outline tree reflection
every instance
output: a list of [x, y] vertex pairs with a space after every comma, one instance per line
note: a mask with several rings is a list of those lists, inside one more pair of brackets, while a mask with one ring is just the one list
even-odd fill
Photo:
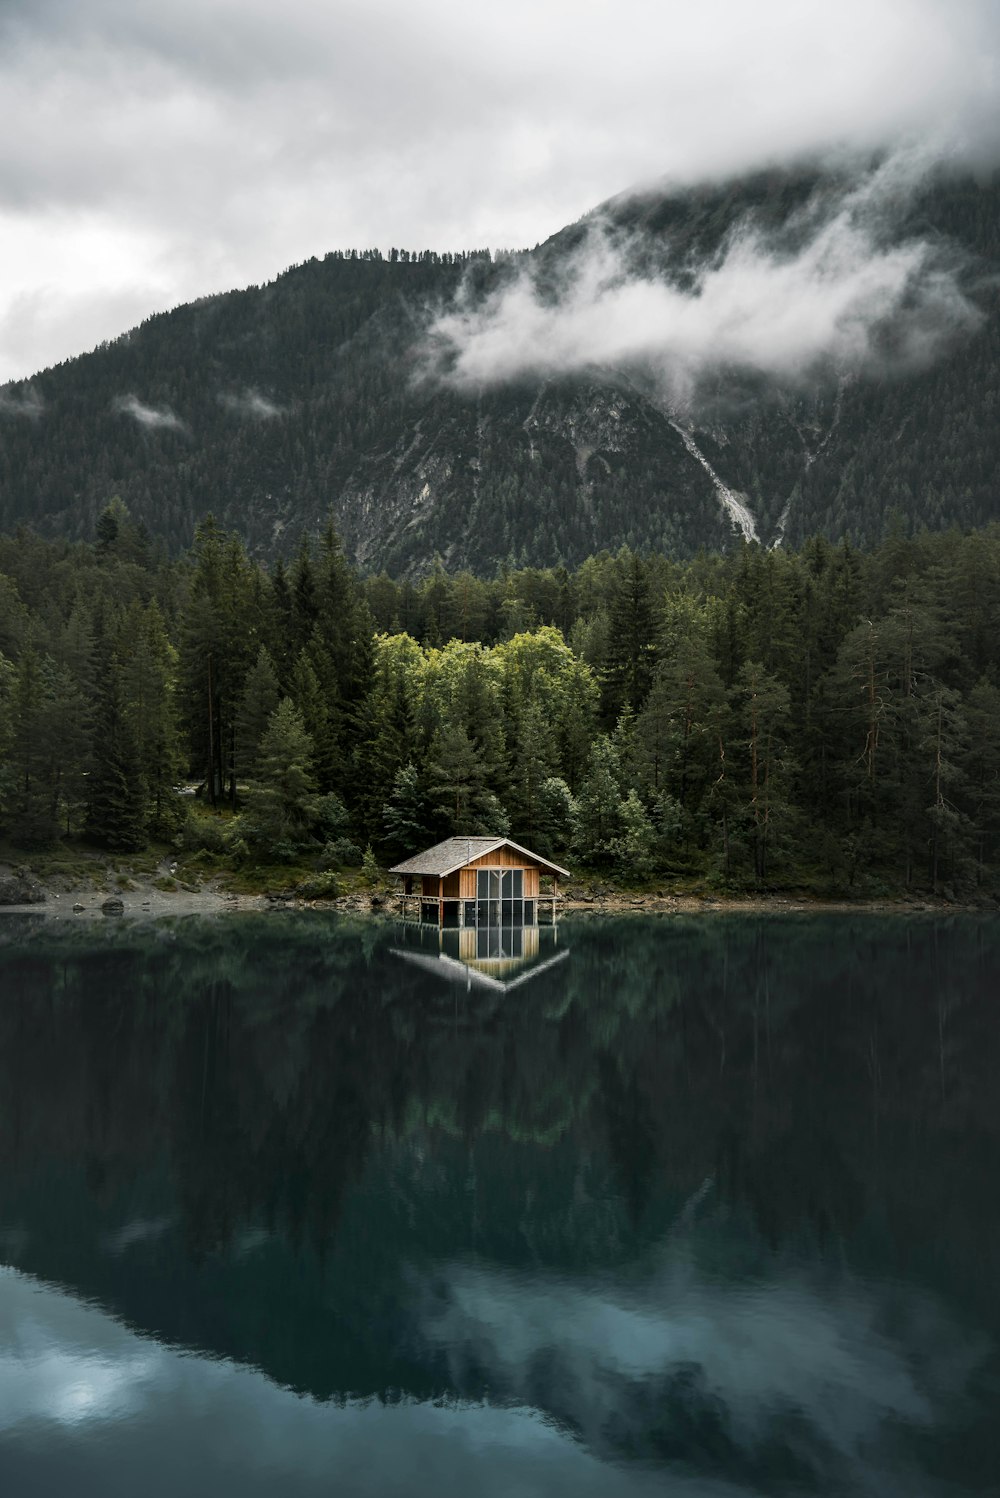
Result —
[[[20, 1231], [19, 1265], [78, 1287], [179, 1338], [199, 1336], [318, 1391], [357, 1388], [367, 1320], [382, 1318], [391, 1352], [370, 1350], [366, 1389], [385, 1389], [404, 1364], [415, 1387], [448, 1386], [444, 1374], [397, 1346], [409, 1266], [472, 1251], [508, 1268], [542, 1265], [575, 1275], [643, 1258], [696, 1199], [773, 1250], [809, 1242], [815, 1254], [853, 1252], [948, 1283], [986, 1318], [998, 1316], [988, 1266], [1000, 1249], [1000, 1207], [993, 1187], [998, 1150], [996, 993], [1000, 974], [1000, 940], [995, 921], [861, 918], [582, 919], [565, 923], [570, 957], [511, 995], [461, 991], [391, 957], [394, 929], [373, 922], [290, 914], [101, 931], [21, 927], [0, 951], [0, 1229]], [[341, 1338], [303, 1375], [294, 1344], [323, 1304]], [[231, 1302], [213, 1332], [181, 1310], [180, 1279]], [[270, 1279], [252, 1287], [253, 1253]], [[352, 1336], [353, 1373], [337, 1361]]]

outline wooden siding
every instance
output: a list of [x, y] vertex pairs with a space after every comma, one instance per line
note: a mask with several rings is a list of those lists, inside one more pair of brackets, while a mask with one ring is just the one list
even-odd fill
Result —
[[[477, 872], [479, 868], [502, 867], [497, 863], [491, 863], [487, 860], [478, 860], [473, 864], [465, 867], [459, 871], [459, 897], [465, 899], [477, 899]], [[537, 868], [527, 867], [522, 863], [513, 866], [523, 870], [523, 893], [525, 898], [537, 898], [539, 893], [539, 872]]]
[[481, 867], [526, 868], [533, 865], [533, 860], [520, 853], [508, 848], [500, 848], [492, 852], [483, 855], [471, 861], [468, 867], [475, 868]]
[[[501, 864], [488, 856], [453, 872], [442, 880], [436, 875], [423, 875], [420, 880], [420, 893], [427, 898], [455, 900], [477, 898], [477, 873], [479, 868], [520, 868], [523, 872], [523, 898], [538, 899], [540, 891], [540, 876], [538, 868], [525, 865], [523, 861], [519, 863], [506, 862]], [[407, 893], [415, 890], [416, 880], [414, 876], [406, 876]]]

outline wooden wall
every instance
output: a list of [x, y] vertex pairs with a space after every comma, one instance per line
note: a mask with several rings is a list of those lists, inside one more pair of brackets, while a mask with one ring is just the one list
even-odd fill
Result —
[[[473, 864], [459, 870], [459, 897], [466, 899], [477, 899], [477, 872], [479, 868], [496, 867], [501, 866], [478, 860]], [[505, 864], [504, 867], [514, 867], [523, 869], [523, 890], [524, 898], [537, 898], [539, 893], [539, 872], [537, 868], [527, 867], [522, 864]]]
[[524, 857], [513, 850], [506, 848], [502, 848], [495, 851], [481, 856], [471, 861], [469, 868], [487, 867], [521, 868], [526, 866]]
[[449, 899], [477, 899], [477, 872], [479, 868], [519, 868], [523, 870], [523, 898], [539, 898], [539, 868], [528, 866], [504, 849], [503, 852], [478, 859], [445, 877], [442, 890], [438, 875], [424, 875], [421, 879], [421, 893], [426, 897], [438, 899], [441, 890], [440, 898]]

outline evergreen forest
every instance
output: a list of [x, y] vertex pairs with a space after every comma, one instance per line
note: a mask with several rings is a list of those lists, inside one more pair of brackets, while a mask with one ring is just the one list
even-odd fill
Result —
[[209, 517], [198, 525], [190, 551], [171, 558], [116, 499], [103, 508], [91, 541], [50, 540], [24, 529], [0, 538], [0, 834], [10, 853], [81, 844], [129, 854], [150, 846], [201, 857], [214, 869], [306, 868], [318, 893], [334, 893], [341, 868], [385, 866], [449, 834], [504, 834], [589, 874], [631, 886], [989, 898], [1000, 885], [1000, 526], [908, 535], [901, 524], [869, 551], [815, 537], [796, 550], [750, 546], [682, 561], [625, 547], [590, 557], [578, 567], [502, 569], [490, 580], [436, 566], [421, 582], [355, 572], [332, 525], [272, 565], [251, 558], [242, 539]]
[[515, 276], [530, 276], [547, 296], [572, 281], [574, 253], [597, 222], [636, 272], [682, 288], [747, 234], [768, 246], [776, 264], [799, 247], [805, 224], [835, 221], [852, 180], [806, 167], [766, 172], [676, 193], [615, 200], [529, 252], [335, 250], [289, 269], [269, 283], [209, 297], [155, 316], [94, 351], [0, 389], [0, 531], [28, 523], [46, 536], [90, 539], [109, 495], [120, 494], [134, 518], [178, 555], [209, 512], [241, 534], [251, 555], [272, 561], [333, 517], [349, 560], [369, 571], [418, 576], [438, 554], [450, 570], [582, 565], [589, 556], [623, 545], [680, 559], [738, 544], [708, 468], [745, 501], [762, 544], [805, 545], [814, 534], [871, 547], [883, 541], [896, 508], [916, 527], [972, 529], [1000, 519], [996, 476], [1000, 463], [1000, 179], [940, 174], [895, 197], [870, 233], [874, 250], [917, 245], [972, 309], [964, 325], [943, 308], [924, 348], [903, 361], [892, 359], [901, 331], [891, 320], [877, 331], [885, 362], [819, 364], [794, 378], [726, 367], [705, 376], [692, 403], [670, 404], [650, 369], [621, 364], [460, 389], [433, 365], [435, 318], [446, 309], [481, 306]]

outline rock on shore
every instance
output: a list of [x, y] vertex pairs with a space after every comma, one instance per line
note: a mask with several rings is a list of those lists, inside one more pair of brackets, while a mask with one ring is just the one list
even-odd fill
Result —
[[17, 870], [0, 872], [0, 906], [11, 906], [32, 905], [45, 903], [47, 896], [41, 884], [28, 871]]

